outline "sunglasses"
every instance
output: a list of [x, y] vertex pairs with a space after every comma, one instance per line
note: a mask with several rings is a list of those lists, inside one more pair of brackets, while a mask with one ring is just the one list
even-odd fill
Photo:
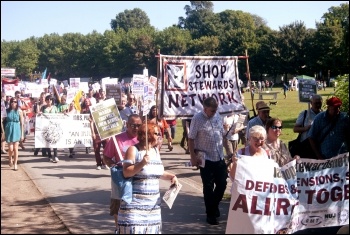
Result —
[[15, 100], [11, 101], [11, 103], [18, 103], [16, 102], [18, 101]]
[[131, 127], [135, 129], [135, 128], [139, 128], [142, 124], [130, 124]]
[[153, 133], [157, 136], [161, 136], [161, 133], [154, 132], [156, 133]]
[[273, 126], [275, 125], [271, 126], [271, 128], [274, 130], [278, 130], [276, 129], [282, 130], [283, 128], [283, 126]]

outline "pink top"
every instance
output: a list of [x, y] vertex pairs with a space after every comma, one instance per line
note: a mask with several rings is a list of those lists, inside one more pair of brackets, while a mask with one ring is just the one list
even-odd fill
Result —
[[[122, 159], [124, 159], [126, 151], [127, 151], [128, 147], [132, 146], [138, 143], [137, 137], [131, 138], [128, 135], [126, 131], [115, 136], [117, 142], [121, 153], [122, 155]], [[104, 156], [112, 159], [113, 158], [116, 163], [120, 161], [121, 160], [116, 149], [114, 142], [111, 138], [106, 145], [103, 152]]]

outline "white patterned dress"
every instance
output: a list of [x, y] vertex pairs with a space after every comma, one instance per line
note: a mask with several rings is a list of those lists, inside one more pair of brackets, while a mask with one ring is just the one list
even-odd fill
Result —
[[[161, 160], [159, 152], [157, 148], [152, 148], [148, 153], [151, 157], [150, 163], [143, 167], [141, 171], [133, 176], [133, 191], [132, 202], [128, 204], [122, 200], [118, 215], [119, 234], [161, 234], [161, 207], [160, 209], [161, 201], [159, 187], [159, 180], [164, 171], [164, 167]], [[141, 161], [146, 152], [145, 150], [137, 152], [135, 159], [135, 164]]]

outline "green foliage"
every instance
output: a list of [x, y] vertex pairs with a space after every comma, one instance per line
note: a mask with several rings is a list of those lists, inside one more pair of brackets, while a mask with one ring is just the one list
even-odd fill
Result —
[[[190, 1], [190, 5], [185, 5], [186, 18], [179, 18], [178, 26], [171, 26], [160, 31], [151, 26], [147, 14], [138, 8], [119, 13], [111, 22], [111, 30], [107, 30], [102, 34], [95, 31], [86, 35], [75, 33], [68, 33], [61, 36], [57, 34], [44, 35], [40, 38], [31, 38], [20, 42], [16, 41], [1, 41], [1, 67], [15, 67], [18, 74], [22, 74], [27, 77], [35, 71], [42, 71], [47, 67], [53, 77], [60, 79], [66, 79], [70, 77], [92, 77], [96, 80], [108, 76], [122, 78], [141, 73], [144, 67], [149, 68], [149, 74], [157, 74], [156, 67], [156, 56], [159, 48], [162, 54], [190, 56], [194, 55], [221, 56], [244, 55], [246, 50], [249, 52], [250, 72], [255, 80], [265, 74], [275, 77], [280, 74], [303, 74], [311, 76], [318, 75], [317, 80], [328, 80], [328, 71], [330, 71], [329, 77], [334, 77], [340, 74], [346, 74], [349, 70], [349, 33], [348, 20], [349, 16], [348, 3], [332, 7], [324, 14], [321, 22], [317, 24], [317, 29], [307, 29], [301, 20], [282, 27], [277, 31], [269, 28], [261, 17], [243, 11], [227, 10], [217, 13], [212, 12], [215, 2], [207, 1]], [[245, 74], [247, 66], [244, 61], [240, 61], [239, 66], [240, 74]]]
[[336, 80], [338, 84], [337, 85], [335, 92], [335, 96], [336, 96], [342, 100], [342, 102], [341, 111], [349, 113], [349, 74], [345, 74], [347, 75], [339, 76], [336, 79]]
[[116, 18], [111, 20], [111, 26], [112, 30], [116, 31], [119, 28], [123, 29], [127, 31], [133, 28], [138, 28], [151, 27], [150, 22], [150, 20], [146, 12], [145, 12], [139, 8], [135, 8], [132, 10], [126, 10], [116, 15]]

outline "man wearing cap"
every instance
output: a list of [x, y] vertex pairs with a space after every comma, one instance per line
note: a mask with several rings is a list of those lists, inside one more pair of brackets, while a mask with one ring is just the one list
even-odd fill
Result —
[[259, 125], [265, 128], [266, 123], [269, 117], [270, 111], [271, 110], [269, 106], [263, 101], [258, 101], [256, 104], [256, 110], [258, 111], [258, 115], [250, 120], [247, 125], [246, 134], [246, 138], [248, 141], [249, 137], [249, 130], [252, 126]]
[[332, 97], [326, 101], [327, 106], [327, 110], [318, 114], [315, 118], [308, 133], [307, 137], [309, 138], [310, 144], [312, 148], [317, 159], [328, 159], [348, 151], [348, 147], [349, 129], [349, 118], [348, 114], [344, 112], [340, 112], [340, 106], [342, 105], [342, 101], [337, 97]]

